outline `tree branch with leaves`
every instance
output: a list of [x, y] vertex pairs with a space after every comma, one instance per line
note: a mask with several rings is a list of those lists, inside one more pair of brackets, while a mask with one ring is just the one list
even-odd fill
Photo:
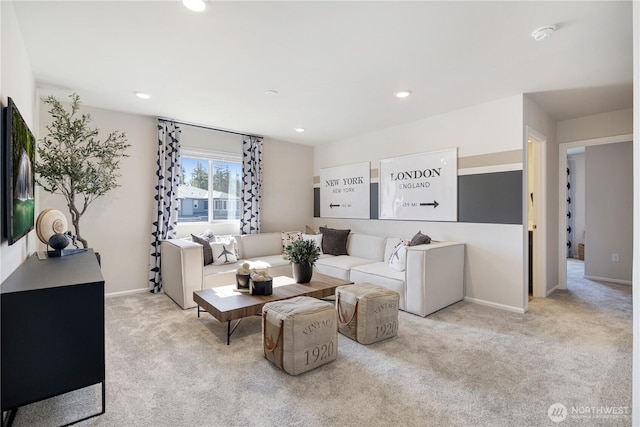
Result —
[[99, 129], [90, 127], [91, 118], [89, 114], [78, 114], [80, 106], [80, 97], [75, 93], [70, 96], [70, 112], [61, 102], [51, 95], [43, 101], [50, 106], [49, 113], [54, 120], [46, 128], [49, 134], [42, 139], [37, 147], [38, 159], [35, 166], [38, 184], [51, 193], [61, 194], [65, 197], [77, 239], [82, 243], [84, 248], [88, 247], [87, 241], [80, 235], [80, 219], [85, 213], [89, 205], [99, 197], [104, 195], [112, 189], [118, 187], [117, 178], [119, 177], [120, 161], [123, 157], [128, 157], [126, 150], [130, 147], [124, 132], [114, 131], [108, 134], [105, 140], [99, 140]]

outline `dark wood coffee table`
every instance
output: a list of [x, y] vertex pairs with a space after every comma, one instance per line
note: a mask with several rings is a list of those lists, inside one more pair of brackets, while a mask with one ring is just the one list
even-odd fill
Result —
[[[237, 289], [235, 284], [231, 285], [195, 291], [192, 298], [198, 305], [198, 318], [202, 310], [209, 313], [220, 322], [227, 322], [227, 345], [230, 345], [230, 337], [240, 322], [242, 318], [261, 314], [263, 305], [269, 302], [282, 300], [300, 296], [308, 296], [318, 298], [328, 297], [335, 294], [336, 287], [353, 283], [351, 282], [314, 272], [312, 279], [309, 283], [297, 284], [293, 278], [284, 276], [273, 277], [273, 294], [267, 296], [251, 295], [246, 292], [242, 292]], [[236, 324], [232, 327], [230, 322], [237, 320]]]

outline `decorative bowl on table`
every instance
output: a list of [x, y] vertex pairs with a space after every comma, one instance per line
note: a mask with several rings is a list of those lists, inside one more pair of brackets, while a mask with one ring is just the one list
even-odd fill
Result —
[[237, 289], [249, 289], [250, 287], [250, 274], [240, 274], [236, 273], [236, 285]]
[[236, 276], [236, 288], [240, 290], [248, 290], [250, 287], [250, 280], [251, 274], [250, 265], [247, 263], [243, 263], [241, 267], [237, 269]]
[[267, 296], [272, 294], [273, 284], [273, 279], [264, 272], [252, 272], [250, 280], [250, 295], [263, 295]]

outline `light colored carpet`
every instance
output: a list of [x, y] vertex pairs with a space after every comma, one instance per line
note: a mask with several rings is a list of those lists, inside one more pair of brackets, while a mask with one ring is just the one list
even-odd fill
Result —
[[[338, 360], [296, 377], [283, 373], [262, 356], [260, 317], [246, 318], [235, 333], [230, 346], [225, 345], [226, 324], [220, 324], [206, 313], [198, 320], [195, 310], [183, 311], [165, 295], [140, 294], [106, 299], [106, 335], [107, 413], [79, 424], [85, 426], [480, 426], [631, 425], [632, 300], [630, 286], [591, 282], [582, 278], [581, 261], [569, 261], [569, 290], [531, 301], [529, 313], [521, 315], [462, 301], [425, 318], [401, 312], [398, 337], [365, 347], [340, 335]], [[53, 426], [72, 421], [99, 410], [100, 388], [95, 386], [20, 408], [14, 426]], [[562, 403], [569, 412], [562, 424], [553, 423], [546, 413], [553, 403]], [[616, 408], [616, 416], [584, 414], [596, 409]]]

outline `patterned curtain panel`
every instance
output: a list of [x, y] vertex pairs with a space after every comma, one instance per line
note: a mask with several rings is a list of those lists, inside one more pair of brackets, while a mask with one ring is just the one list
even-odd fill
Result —
[[158, 148], [157, 169], [156, 173], [158, 182], [155, 188], [154, 201], [155, 206], [151, 237], [149, 289], [153, 293], [161, 292], [162, 288], [160, 273], [160, 245], [163, 240], [175, 237], [178, 212], [178, 188], [180, 172], [180, 128], [173, 121], [158, 120]]
[[242, 234], [254, 234], [260, 232], [260, 222], [261, 218], [260, 207], [262, 195], [262, 150], [263, 142], [262, 138], [251, 136], [245, 136], [243, 139], [243, 184], [241, 194], [241, 199], [243, 207], [242, 216], [240, 220], [240, 229]]

